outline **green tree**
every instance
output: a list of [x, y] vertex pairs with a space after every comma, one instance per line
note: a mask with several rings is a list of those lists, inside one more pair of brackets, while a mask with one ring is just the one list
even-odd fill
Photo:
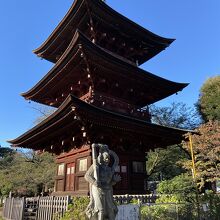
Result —
[[15, 154], [15, 151], [14, 150], [10, 148], [2, 147], [0, 145], [0, 169], [4, 169], [7, 168], [8, 164], [9, 166], [11, 162], [12, 162], [14, 154]]
[[14, 150], [10, 148], [2, 147], [0, 144], [0, 159], [5, 158], [5, 157], [10, 155], [14, 153]]
[[217, 76], [213, 77], [212, 77], [207, 80], [206, 81], [203, 85], [200, 90], [200, 95], [198, 103], [198, 109], [204, 120], [206, 122], [209, 120], [219, 120], [220, 122], [220, 75]]
[[9, 172], [8, 173], [8, 169], [13, 163], [14, 157], [16, 153], [17, 152], [10, 148], [1, 147], [0, 145], [0, 180], [0, 197], [7, 195], [10, 191], [12, 187], [11, 183], [8, 181], [7, 176]]
[[189, 157], [188, 153], [186, 153], [185, 149], [184, 151], [180, 145], [174, 145], [168, 147], [164, 149], [160, 148], [154, 149], [156, 150], [150, 150], [148, 153], [147, 158], [146, 169], [147, 167], [148, 180], [166, 180], [171, 179], [176, 176], [181, 174], [181, 173], [185, 172], [185, 170], [179, 162], [180, 160], [184, 160]]
[[[154, 150], [149, 151], [147, 157], [147, 163], [146, 165], [148, 177], [149, 180], [162, 180], [170, 179], [186, 171], [179, 162], [184, 159], [189, 159], [190, 157], [187, 151], [181, 147], [183, 145], [173, 145], [175, 146], [170, 146], [166, 148], [159, 148]], [[183, 103], [178, 103], [174, 102], [169, 106], [161, 107], [153, 105], [149, 108], [152, 116], [152, 122], [165, 126], [174, 127], [179, 128], [192, 129], [198, 126], [200, 122], [200, 118], [198, 113], [195, 108], [190, 107]]]
[[54, 162], [54, 157], [50, 154], [46, 152], [44, 153], [40, 153], [32, 152], [28, 154], [23, 154], [22, 156], [18, 158], [19, 168], [19, 169], [13, 171], [18, 174], [16, 178], [13, 179], [16, 183], [16, 189], [20, 186], [21, 190], [25, 191], [29, 194], [37, 194], [47, 192], [49, 188], [53, 187], [54, 183], [54, 179], [56, 166]]
[[21, 152], [16, 152], [12, 157], [10, 163], [4, 163], [4, 166], [0, 167], [0, 176], [1, 180], [0, 185], [0, 190], [2, 195], [7, 195], [11, 190], [14, 194], [31, 195], [37, 195], [43, 192], [47, 191], [47, 189], [53, 187], [54, 183], [54, 179], [56, 166], [54, 160], [54, 156], [48, 153], [36, 154], [38, 153], [25, 154]]

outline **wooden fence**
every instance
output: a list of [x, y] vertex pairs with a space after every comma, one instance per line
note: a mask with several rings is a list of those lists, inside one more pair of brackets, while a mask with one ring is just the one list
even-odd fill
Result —
[[50, 196], [46, 197], [42, 197], [24, 198], [7, 198], [5, 201], [3, 211], [3, 218], [6, 220], [57, 220], [61, 218], [64, 214], [64, 213], [68, 208], [68, 206], [70, 198], [69, 196], [60, 197], [56, 196]]
[[6, 199], [5, 199], [3, 211], [3, 218], [9, 220], [11, 219], [16, 220], [22, 220], [23, 218], [23, 212], [25, 203], [24, 202], [24, 198], [8, 198]]
[[[42, 197], [20, 198], [7, 198], [5, 201], [3, 211], [3, 218], [6, 220], [59, 220], [62, 216], [63, 218], [64, 212], [68, 209], [68, 205], [70, 201], [70, 196], [50, 196], [46, 197]], [[154, 203], [158, 196], [154, 195], [115, 195], [114, 198], [116, 202], [120, 205], [127, 204], [131, 203], [133, 199], [139, 202], [137, 203], [144, 204], [149, 204]]]
[[39, 206], [37, 214], [37, 220], [52, 220], [59, 219], [62, 217], [63, 217], [65, 211], [67, 211], [70, 198], [69, 196], [63, 197], [55, 197], [51, 196], [53, 197], [40, 197], [39, 200]]

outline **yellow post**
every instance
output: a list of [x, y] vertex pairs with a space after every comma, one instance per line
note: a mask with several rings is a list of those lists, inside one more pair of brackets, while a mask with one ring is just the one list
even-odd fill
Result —
[[194, 154], [193, 149], [192, 136], [190, 132], [189, 137], [189, 142], [191, 154], [192, 162], [192, 172], [194, 181], [196, 185], [196, 194], [197, 208], [198, 218], [199, 220], [201, 219], [200, 210], [199, 192], [199, 190], [197, 184], [196, 177], [195, 162]]
[[193, 179], [195, 179], [196, 175], [195, 165], [194, 154], [193, 150], [192, 137], [191, 132], [189, 135], [189, 142], [191, 154], [192, 163], [192, 167]]

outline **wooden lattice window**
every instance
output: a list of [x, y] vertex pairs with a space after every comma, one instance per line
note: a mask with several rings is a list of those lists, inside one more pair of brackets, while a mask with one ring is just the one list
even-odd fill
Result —
[[82, 158], [84, 159], [79, 159], [79, 172], [83, 172], [87, 171], [87, 158]]
[[59, 176], [63, 176], [64, 174], [65, 164], [63, 163], [58, 165], [57, 174]]
[[132, 169], [133, 173], [143, 173], [144, 171], [144, 163], [142, 162], [137, 161], [133, 161], [132, 164]]

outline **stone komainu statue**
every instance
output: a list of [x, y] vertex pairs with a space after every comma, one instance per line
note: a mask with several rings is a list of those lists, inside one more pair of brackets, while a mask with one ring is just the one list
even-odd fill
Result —
[[[113, 198], [113, 188], [112, 186], [121, 180], [121, 177], [117, 174], [114, 173], [119, 163], [119, 159], [115, 152], [109, 150], [108, 145], [98, 144], [92, 144], [93, 163], [85, 175], [85, 179], [90, 183], [90, 202], [86, 210], [86, 214], [90, 220], [115, 220], [118, 210]], [[109, 165], [111, 156], [114, 160], [114, 162], [111, 168]]]

